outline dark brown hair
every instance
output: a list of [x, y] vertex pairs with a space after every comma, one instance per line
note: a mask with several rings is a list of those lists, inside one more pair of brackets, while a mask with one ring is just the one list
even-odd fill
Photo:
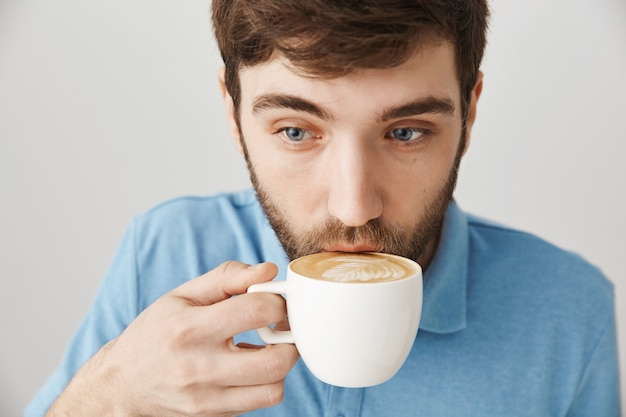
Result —
[[445, 39], [455, 46], [456, 66], [461, 91], [463, 116], [476, 79], [485, 48], [487, 23], [489, 11], [485, 0], [212, 0], [212, 16], [215, 35], [226, 69], [226, 86], [238, 112], [240, 98], [238, 72], [241, 68], [263, 63], [277, 53], [286, 57], [295, 68], [307, 75], [330, 78], [344, 75], [358, 68], [387, 68], [399, 65], [411, 56], [417, 48], [429, 41]]

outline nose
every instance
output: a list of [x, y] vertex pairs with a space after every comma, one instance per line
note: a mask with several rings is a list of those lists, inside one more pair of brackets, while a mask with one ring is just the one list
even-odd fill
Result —
[[333, 148], [334, 154], [328, 171], [329, 175], [328, 180], [329, 186], [328, 209], [330, 214], [347, 226], [355, 227], [364, 225], [370, 220], [377, 218], [382, 214], [383, 206], [382, 197], [378, 186], [376, 164], [376, 150], [357, 140], [354, 140]]

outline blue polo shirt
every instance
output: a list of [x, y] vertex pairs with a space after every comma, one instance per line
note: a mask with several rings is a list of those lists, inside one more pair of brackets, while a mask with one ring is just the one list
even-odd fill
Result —
[[[387, 383], [363, 389], [349, 389], [330, 386], [314, 378], [300, 360], [289, 374], [285, 384], [285, 398], [280, 405], [250, 413], [255, 416], [375, 417], [388, 416], [572, 416], [598, 417], [619, 416], [620, 405], [613, 286], [598, 270], [574, 254], [561, 250], [534, 236], [466, 215], [453, 201], [448, 208], [438, 249], [424, 276], [424, 302], [420, 328], [412, 350], [401, 370]], [[288, 260], [251, 190], [239, 193], [175, 199], [160, 205], [133, 220], [91, 308], [74, 337], [61, 364], [26, 410], [26, 417], [42, 416], [79, 367], [108, 341], [119, 335], [142, 310], [168, 291], [230, 259], [252, 264], [267, 261], [275, 262], [281, 271], [277, 279], [283, 279]], [[237, 341], [261, 343], [254, 330], [237, 336]]]

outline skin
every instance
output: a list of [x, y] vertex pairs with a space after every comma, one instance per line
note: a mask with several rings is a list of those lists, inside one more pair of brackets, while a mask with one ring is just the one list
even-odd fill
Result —
[[233, 137], [246, 158], [257, 193], [274, 228], [291, 258], [319, 251], [383, 251], [413, 258], [426, 268], [435, 250], [445, 209], [452, 196], [461, 155], [465, 152], [476, 113], [476, 103], [482, 88], [482, 74], [476, 84], [470, 100], [464, 142], [463, 137], [460, 91], [454, 65], [454, 49], [450, 43], [441, 42], [422, 47], [404, 64], [394, 68], [359, 70], [338, 79], [322, 79], [303, 76], [289, 66], [289, 62], [278, 57], [266, 63], [240, 70], [241, 98], [238, 120], [233, 103], [222, 82]]
[[[381, 70], [361, 70], [337, 79], [316, 79], [303, 76], [278, 57], [266, 63], [241, 70], [242, 97], [239, 121], [235, 116], [233, 103], [220, 78], [233, 138], [246, 155], [259, 190], [267, 196], [266, 204], [291, 236], [309, 236], [314, 228], [321, 232], [316, 247], [300, 250], [339, 250], [348, 251], [384, 249], [383, 239], [371, 232], [355, 233], [350, 240], [345, 233], [325, 235], [329, 222], [343, 227], [360, 228], [376, 219], [380, 224], [413, 234], [450, 179], [453, 169], [468, 142], [460, 149], [462, 126], [459, 90], [452, 47], [445, 42], [423, 48], [402, 66]], [[264, 293], [246, 294], [248, 286], [273, 279], [278, 271], [274, 264], [265, 263], [253, 266], [231, 261], [169, 292], [141, 313], [120, 336], [108, 343], [81, 368], [46, 416], [232, 416], [279, 403], [283, 397], [285, 377], [299, 357], [296, 348], [290, 344], [261, 346], [233, 343], [233, 335], [280, 321], [278, 328], [285, 328], [286, 307], [282, 297]], [[451, 106], [453, 111], [405, 111], [401, 116], [391, 111], [412, 102], [432, 102], [432, 97]], [[424, 268], [430, 261], [438, 238], [437, 228], [417, 257]], [[480, 76], [471, 98], [466, 126], [468, 139], [482, 85]], [[275, 97], [298, 97], [300, 105], [288, 104]], [[305, 129], [305, 140], [293, 143], [301, 132]], [[312, 106], [301, 107], [302, 99]], [[406, 143], [395, 136], [412, 139]]]
[[[156, 417], [193, 416], [235, 416], [251, 410], [275, 405], [282, 400], [285, 375], [294, 365], [299, 356], [294, 346], [290, 344], [258, 346], [244, 344], [234, 345], [232, 335], [282, 320], [287, 315], [283, 298], [268, 294], [246, 294], [247, 287], [255, 283], [269, 281], [277, 274], [275, 264], [265, 263], [252, 266], [232, 261], [182, 285], [159, 299], [138, 316], [120, 336], [107, 344], [81, 368], [45, 416], [152, 416]], [[286, 324], [282, 321], [278, 326], [284, 329]]]

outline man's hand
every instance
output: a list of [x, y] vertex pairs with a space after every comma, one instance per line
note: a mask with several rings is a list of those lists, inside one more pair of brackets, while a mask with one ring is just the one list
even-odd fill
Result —
[[285, 320], [286, 309], [283, 297], [264, 293], [246, 294], [246, 290], [252, 284], [271, 280], [277, 273], [276, 265], [268, 263], [251, 266], [232, 261], [180, 286], [162, 297], [149, 307], [117, 338], [106, 345], [79, 371], [49, 412], [48, 416], [80, 415], [85, 416], [230, 416], [277, 404], [282, 400], [284, 379], [297, 360], [298, 354], [294, 345], [278, 345], [254, 346], [245, 344], [235, 345], [232, 338], [235, 334]]

